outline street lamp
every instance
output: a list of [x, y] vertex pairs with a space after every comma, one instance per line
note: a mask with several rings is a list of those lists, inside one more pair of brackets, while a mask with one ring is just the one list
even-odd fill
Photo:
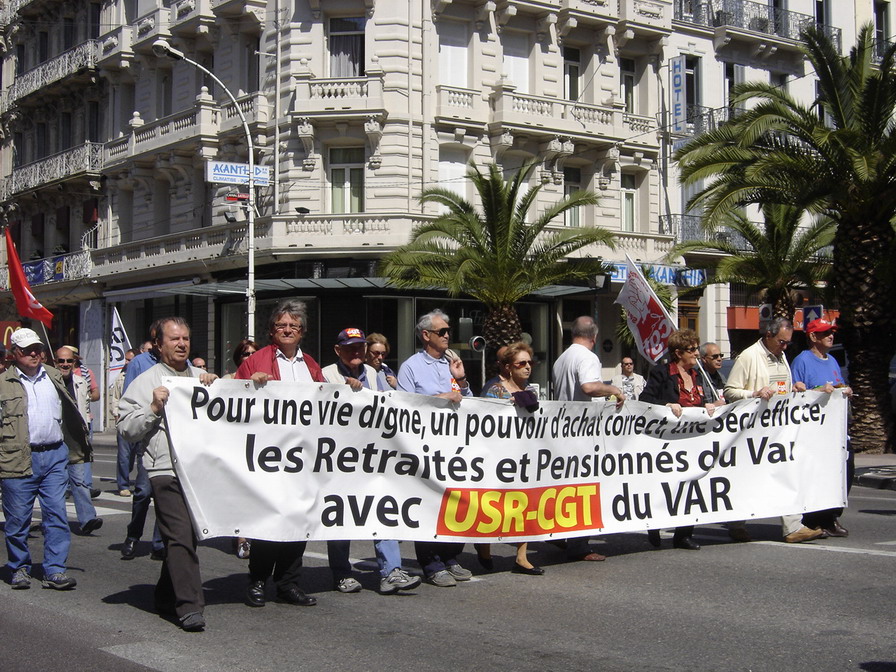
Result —
[[151, 45], [155, 57], [183, 61], [195, 67], [210, 77], [227, 95], [233, 104], [242, 124], [248, 148], [248, 199], [246, 203], [247, 210], [248, 268], [248, 277], [246, 294], [248, 327], [247, 338], [254, 341], [256, 299], [255, 284], [255, 244], [254, 237], [255, 209], [254, 146], [250, 130], [245, 116], [233, 94], [221, 80], [203, 65], [189, 58], [181, 51], [174, 48], [164, 39], [158, 39]]

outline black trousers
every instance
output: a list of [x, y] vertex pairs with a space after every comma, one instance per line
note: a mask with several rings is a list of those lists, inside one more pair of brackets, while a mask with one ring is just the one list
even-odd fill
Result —
[[429, 576], [437, 572], [445, 569], [448, 564], [458, 564], [456, 557], [462, 552], [465, 544], [453, 542], [437, 542], [427, 541], [425, 542], [415, 542], [415, 549], [418, 562], [425, 575]]
[[150, 479], [156, 507], [156, 516], [161, 534], [167, 550], [166, 557], [162, 564], [161, 572], [155, 591], [156, 608], [164, 611], [173, 608], [179, 618], [191, 613], [204, 611], [204, 602], [196, 539], [192, 522], [178, 479], [172, 476], [157, 476]]
[[265, 582], [271, 576], [279, 594], [298, 584], [303, 562], [303, 556], [306, 546], [306, 542], [278, 542], [259, 540], [252, 540], [249, 562], [250, 581], [254, 582], [258, 581]]

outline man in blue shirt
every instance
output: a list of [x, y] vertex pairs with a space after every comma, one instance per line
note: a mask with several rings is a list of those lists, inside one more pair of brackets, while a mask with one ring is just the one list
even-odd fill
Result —
[[[830, 395], [837, 388], [847, 399], [853, 392], [844, 379], [838, 361], [828, 354], [833, 347], [836, 326], [824, 319], [817, 319], [810, 322], [805, 329], [810, 348], [800, 353], [794, 360], [791, 366], [793, 381], [805, 383], [806, 389], [822, 391]], [[819, 511], [803, 515], [803, 525], [813, 529], [822, 529], [829, 537], [847, 537], [848, 531], [839, 523], [839, 517], [843, 512], [842, 508]], [[849, 451], [847, 470], [847, 485], [851, 484], [851, 474], [853, 462], [853, 453]]]
[[[459, 357], [450, 358], [446, 355], [450, 341], [449, 317], [439, 309], [421, 316], [416, 326], [416, 332], [423, 349], [406, 360], [400, 367], [398, 377], [398, 389], [402, 391], [444, 398], [458, 404], [464, 396], [473, 396], [466, 378], [463, 363]], [[454, 587], [457, 581], [471, 580], [472, 573], [460, 565], [456, 558], [463, 548], [463, 542], [414, 542], [417, 558], [427, 580], [438, 587]]]

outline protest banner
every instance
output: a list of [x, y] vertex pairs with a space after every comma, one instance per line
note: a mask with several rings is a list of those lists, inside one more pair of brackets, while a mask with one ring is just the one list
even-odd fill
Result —
[[117, 308], [113, 306], [110, 321], [109, 359], [108, 368], [107, 385], [111, 387], [123, 369], [126, 363], [125, 353], [131, 348], [130, 342]]
[[271, 382], [257, 389], [251, 381], [219, 380], [209, 387], [186, 378], [170, 378], [166, 416], [176, 467], [200, 537], [241, 536], [279, 541], [388, 538], [414, 540], [518, 541], [621, 532], [765, 517], [845, 506], [846, 403], [840, 393], [803, 392], [766, 401], [747, 400], [719, 408], [711, 418], [704, 409], [686, 409], [679, 420], [666, 407], [627, 401], [620, 411], [611, 403], [543, 402], [533, 414], [504, 400], [465, 399], [458, 405], [442, 399], [398, 392], [351, 391], [346, 385]]
[[650, 285], [630, 257], [626, 254], [627, 264], [627, 275], [625, 283], [615, 302], [621, 305], [626, 310], [627, 323], [639, 352], [649, 361], [655, 365], [667, 350], [668, 337], [675, 331], [675, 324]]

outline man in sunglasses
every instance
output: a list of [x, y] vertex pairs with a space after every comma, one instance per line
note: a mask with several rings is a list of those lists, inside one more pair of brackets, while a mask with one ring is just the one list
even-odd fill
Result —
[[[422, 346], [421, 350], [406, 360], [400, 367], [398, 377], [398, 390], [413, 393], [444, 398], [458, 404], [463, 397], [473, 396], [465, 372], [463, 363], [459, 357], [448, 357], [450, 334], [449, 317], [439, 309], [421, 316], [416, 326], [416, 332]], [[454, 587], [457, 581], [466, 581], [472, 579], [472, 573], [458, 564], [457, 557], [463, 549], [464, 543], [428, 542], [414, 542], [417, 558], [428, 582], [438, 587]]]
[[12, 589], [30, 589], [32, 560], [28, 545], [28, 536], [35, 500], [40, 497], [44, 538], [43, 587], [59, 590], [71, 590], [77, 582], [65, 573], [71, 541], [65, 506], [65, 493], [68, 480], [67, 466], [71, 462], [81, 463], [93, 458], [86, 425], [59, 372], [41, 363], [44, 347], [34, 330], [22, 328], [10, 335], [13, 363], [0, 379], [0, 449], [4, 456], [0, 470], [5, 538]]
[[[701, 384], [705, 390], [710, 387], [715, 390], [720, 400], [724, 402], [724, 392], [725, 380], [721, 373], [721, 370], [725, 357], [717, 343], [707, 342], [700, 345], [700, 352], [703, 369], [701, 373]], [[705, 395], [712, 400], [710, 394]]]
[[[69, 481], [81, 535], [88, 535], [102, 526], [104, 520], [99, 517], [91, 500], [92, 475], [86, 468], [88, 461], [68, 464]], [[77, 366], [77, 356], [69, 346], [63, 346], [56, 351], [56, 365], [61, 374], [69, 394], [74, 398], [79, 411], [85, 423], [89, 426], [90, 420], [90, 383], [81, 376]]]

